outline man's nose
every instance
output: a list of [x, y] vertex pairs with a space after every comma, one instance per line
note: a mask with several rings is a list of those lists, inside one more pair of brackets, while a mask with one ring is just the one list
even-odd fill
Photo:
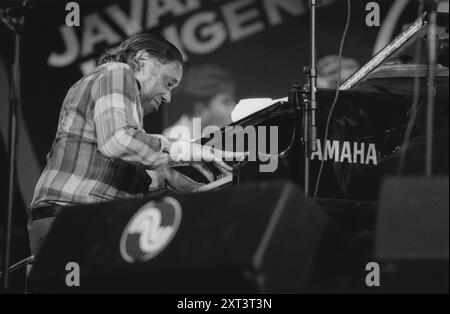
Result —
[[171, 99], [171, 92], [166, 92], [163, 96], [163, 101], [166, 103], [170, 103]]

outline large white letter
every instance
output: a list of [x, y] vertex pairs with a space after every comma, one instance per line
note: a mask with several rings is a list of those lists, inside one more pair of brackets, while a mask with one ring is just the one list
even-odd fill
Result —
[[66, 11], [71, 11], [66, 16], [66, 25], [70, 27], [79, 26], [80, 26], [80, 7], [78, 3], [74, 2], [70, 2], [66, 4]]
[[366, 265], [366, 271], [370, 271], [369, 272], [366, 276], [366, 285], [369, 287], [380, 287], [380, 268], [379, 264], [375, 262], [371, 262]]
[[344, 142], [341, 154], [340, 162], [344, 162], [345, 158], [346, 159], [348, 163], [352, 163], [352, 156], [351, 151], [350, 142]]
[[184, 7], [179, 1], [175, 0], [150, 0], [148, 3], [146, 28], [152, 28], [158, 25], [160, 21], [161, 17], [171, 12], [174, 16], [182, 15], [185, 11]]
[[[221, 151], [223, 150], [221, 129], [217, 126], [210, 125], [212, 126], [206, 126], [202, 133], [202, 138], [209, 138], [209, 139], [205, 144], [205, 145]], [[232, 161], [232, 159], [228, 160], [226, 156], [221, 157], [227, 161]], [[202, 151], [202, 156], [205, 160], [205, 156], [203, 154], [204, 151]]]
[[366, 164], [368, 165], [371, 160], [373, 164], [373, 165], [377, 165], [378, 163], [377, 159], [376, 148], [375, 144], [371, 143], [373, 144], [369, 144], [369, 146], [366, 159]]
[[311, 160], [313, 160], [317, 158], [319, 160], [323, 160], [322, 149], [321, 140], [319, 139], [317, 139], [317, 150], [311, 154]]
[[[215, 22], [217, 14], [213, 12], [204, 12], [191, 17], [185, 24], [181, 32], [183, 41], [186, 49], [193, 53], [200, 54], [207, 54], [219, 48], [226, 40], [226, 32], [223, 25], [219, 22]], [[196, 38], [196, 32], [201, 26], [200, 35], [207, 40], [202, 41]]]
[[78, 263], [71, 262], [66, 265], [65, 270], [69, 272], [66, 276], [66, 285], [69, 287], [80, 287], [80, 267]]
[[201, 4], [200, 5], [200, 0], [187, 0], [186, 2], [185, 13], [195, 10], [199, 8], [200, 8]]
[[286, 11], [290, 13], [294, 16], [298, 16], [303, 14], [305, 12], [305, 8], [303, 2], [299, 0], [263, 0], [263, 4], [265, 8], [267, 16], [268, 16], [269, 24], [274, 26], [282, 23], [282, 17], [280, 13], [282, 7]]
[[[354, 142], [353, 159], [354, 163], [358, 163], [358, 156], [360, 161], [359, 162], [360, 164], [364, 164], [365, 162], [364, 156], [365, 152], [365, 143], [362, 143]], [[359, 148], [359, 143], [361, 146], [360, 150]]]
[[108, 45], [114, 45], [120, 41], [120, 36], [115, 33], [113, 29], [105, 23], [97, 13], [93, 13], [84, 19], [83, 39], [82, 56], [89, 55], [95, 51], [95, 45], [102, 42], [106, 42]]
[[248, 142], [247, 149], [250, 154], [248, 160], [251, 161], [256, 161], [258, 157], [258, 153], [256, 145], [257, 145], [257, 139], [256, 128], [252, 126], [247, 126], [245, 129], [241, 126], [238, 125], [233, 127], [233, 131], [236, 135], [236, 151], [241, 152], [246, 152], [246, 137]]
[[[278, 151], [279, 143], [278, 130], [278, 126], [270, 126], [270, 149], [269, 153], [270, 157], [269, 160], [269, 164], [261, 164], [259, 167], [260, 172], [266, 173], [270, 173], [275, 172], [278, 168]], [[260, 153], [263, 146], [264, 148], [264, 152], [266, 152], [266, 144], [267, 140], [265, 132], [266, 126], [258, 126], [258, 150]], [[259, 155], [259, 159], [263, 162], [265, 162], [267, 158], [262, 158]], [[260, 131], [264, 130], [264, 132]]]
[[255, 2], [252, 0], [240, 0], [242, 1], [233, 2], [223, 6], [222, 10], [225, 20], [230, 32], [230, 37], [232, 41], [237, 41], [244, 38], [264, 30], [264, 26], [263, 22], [259, 19], [260, 15], [258, 9], [253, 7], [249, 9], [242, 10]]
[[366, 19], [366, 25], [370, 27], [376, 26], [379, 27], [380, 25], [380, 7], [378, 3], [374, 2], [368, 2], [366, 6], [366, 11], [371, 11], [367, 14]]
[[126, 15], [117, 4], [112, 5], [106, 8], [106, 11], [119, 26], [120, 26], [127, 36], [131, 36], [138, 33], [142, 32], [143, 14], [144, 4], [143, 0], [133, 0], [130, 4], [130, 16]]
[[61, 26], [60, 30], [66, 49], [64, 53], [58, 54], [54, 52], [49, 56], [48, 63], [50, 66], [57, 67], [63, 67], [68, 65], [72, 63], [77, 59], [79, 51], [79, 44], [77, 36], [75, 31], [73, 28], [65, 26]]
[[324, 155], [325, 155], [324, 158], [326, 160], [330, 159], [331, 161], [334, 157], [334, 161], [337, 162], [339, 161], [339, 141], [332, 141], [332, 145], [330, 140], [327, 140], [326, 143], [326, 149]]

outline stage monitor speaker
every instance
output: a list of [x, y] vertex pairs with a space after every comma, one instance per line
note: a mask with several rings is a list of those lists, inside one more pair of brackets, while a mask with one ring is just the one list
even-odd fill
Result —
[[384, 182], [381, 190], [380, 205], [377, 227], [376, 246], [377, 258], [384, 263], [381, 270], [382, 278], [382, 292], [403, 292], [448, 293], [449, 265], [449, 177], [426, 178], [412, 177], [409, 178], [389, 178]]
[[[29, 293], [67, 293], [215, 293], [291, 293], [314, 292], [342, 292], [357, 291], [364, 282], [364, 257], [354, 242], [317, 207], [304, 197], [304, 193], [289, 182], [271, 182], [254, 184], [218, 191], [185, 195], [166, 195], [156, 199], [141, 199], [69, 208], [59, 214], [39, 255], [29, 278]], [[79, 275], [79, 282], [73, 277]]]

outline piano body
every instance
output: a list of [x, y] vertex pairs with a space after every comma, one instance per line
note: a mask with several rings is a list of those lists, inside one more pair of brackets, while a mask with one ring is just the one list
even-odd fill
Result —
[[[413, 63], [415, 43], [419, 40], [424, 40], [428, 27], [425, 13], [402, 33], [341, 85], [339, 98], [332, 116], [329, 134], [324, 152], [322, 148], [327, 120], [335, 94], [335, 90], [319, 90], [317, 119], [319, 151], [312, 153], [311, 158], [310, 186], [314, 187], [323, 158], [324, 166], [318, 197], [329, 199], [352, 200], [350, 196], [345, 195], [337, 180], [333, 163], [355, 163], [362, 167], [377, 167], [381, 160], [396, 153], [402, 144], [414, 96], [414, 81], [417, 76], [421, 85], [420, 104], [424, 104], [426, 98], [427, 68], [426, 63], [418, 64]], [[269, 135], [269, 128], [274, 126], [278, 128], [278, 153], [282, 152], [290, 146], [289, 152], [278, 159], [278, 166], [276, 172], [260, 172], [260, 162], [254, 161], [245, 163], [231, 162], [236, 167], [232, 178], [219, 178], [218, 181], [206, 186], [204, 190], [256, 181], [288, 179], [303, 187], [305, 163], [304, 156], [304, 142], [302, 137], [303, 119], [302, 109], [286, 99], [252, 114], [222, 129], [219, 134], [212, 133], [210, 137], [198, 140], [203, 144], [224, 148], [228, 137], [233, 136], [235, 143], [238, 136], [246, 136], [247, 128], [253, 128], [257, 134], [263, 128]], [[439, 41], [439, 56], [442, 64], [437, 67], [436, 92], [436, 116], [440, 119], [437, 124], [448, 126], [448, 23], [440, 34]], [[357, 134], [349, 134], [347, 138], [341, 138], [337, 143], [335, 137], [334, 121], [350, 116], [355, 110], [365, 114], [367, 123]], [[309, 93], [305, 89], [301, 94], [300, 105], [308, 101]], [[258, 153], [268, 153], [267, 149], [270, 145], [269, 141], [262, 150], [258, 147]], [[421, 60], [426, 60], [426, 54], [421, 56]], [[239, 131], [229, 131], [237, 126]], [[359, 198], [352, 201], [366, 201]], [[426, 52], [425, 42], [422, 51]], [[243, 150], [248, 151], [249, 145]]]

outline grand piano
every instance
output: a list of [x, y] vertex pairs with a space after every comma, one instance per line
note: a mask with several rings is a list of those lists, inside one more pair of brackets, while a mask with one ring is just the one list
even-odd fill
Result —
[[[414, 47], [419, 40], [424, 41], [428, 26], [426, 14], [424, 14], [341, 85], [339, 97], [333, 112], [328, 137], [324, 146], [325, 127], [335, 94], [335, 90], [318, 90], [317, 135], [317, 151], [310, 153], [311, 167], [310, 185], [315, 185], [321, 162], [325, 162], [318, 196], [328, 198], [357, 200], [346, 195], [339, 185], [333, 165], [335, 163], [346, 163], [357, 164], [363, 167], [377, 167], [383, 159], [396, 154], [402, 144], [414, 95], [414, 80], [418, 79], [421, 87], [419, 100], [422, 105], [426, 97], [427, 72], [426, 57], [426, 44], [424, 43], [419, 63], [414, 62]], [[232, 161], [235, 168], [234, 179], [218, 177], [218, 181], [203, 189], [222, 188], [230, 184], [235, 185], [254, 181], [288, 179], [303, 187], [305, 163], [304, 156], [305, 142], [302, 135], [303, 121], [303, 104], [309, 101], [309, 94], [306, 88], [300, 91], [300, 100], [295, 103], [288, 97], [244, 117], [220, 130], [220, 134], [212, 133], [196, 142], [220, 148], [231, 148], [235, 150], [250, 151], [256, 149], [249, 142], [249, 129], [255, 130], [257, 139], [261, 128], [266, 132], [267, 142], [262, 148], [256, 147], [257, 152], [265, 156], [269, 153], [271, 139], [269, 135], [271, 126], [278, 128], [277, 150], [279, 157], [277, 170], [273, 172], [261, 172], [261, 160], [246, 162]], [[442, 28], [439, 39], [439, 63], [436, 70], [436, 105], [437, 127], [448, 126], [448, 28]], [[366, 125], [339, 139], [339, 148], [336, 142], [336, 122], [352, 116], [356, 112], [364, 114]], [[245, 137], [245, 147], [236, 144]], [[419, 135], [416, 127], [412, 136]], [[233, 147], [229, 146], [230, 142], [236, 143]]]
[[[419, 82], [419, 103], [424, 105], [426, 97], [427, 72], [426, 36], [428, 28], [427, 16], [425, 13], [340, 86], [340, 94], [331, 118], [330, 128], [326, 144], [324, 142], [326, 124], [336, 90], [318, 90], [317, 132], [317, 151], [310, 154], [310, 168], [309, 184], [314, 187], [317, 181], [320, 167], [323, 161], [323, 170], [316, 200], [324, 208], [340, 219], [342, 223], [355, 232], [373, 230], [377, 206], [376, 199], [362, 195], [350, 195], [346, 194], [336, 173], [336, 164], [354, 164], [362, 169], [369, 168], [376, 171], [384, 159], [397, 155], [403, 142], [414, 97], [414, 83]], [[236, 160], [229, 163], [235, 168], [232, 176], [224, 177], [218, 172], [216, 181], [205, 185], [202, 191], [235, 187], [245, 183], [272, 180], [289, 180], [296, 183], [302, 189], [305, 185], [305, 142], [302, 136], [303, 120], [303, 104], [309, 101], [309, 94], [306, 88], [299, 92], [300, 99], [294, 102], [291, 96], [241, 118], [230, 125], [197, 141], [198, 143], [224, 148], [227, 140], [245, 139], [245, 147], [239, 147], [243, 151], [249, 151], [248, 128], [256, 130], [256, 138], [261, 127], [268, 133], [271, 126], [278, 127], [278, 166], [275, 172], [261, 172], [261, 160], [248, 161]], [[436, 128], [446, 128], [448, 137], [448, 13], [446, 19], [439, 29], [438, 65], [436, 69], [436, 110]], [[365, 116], [364, 126], [337, 139], [336, 122], [353, 115], [357, 111]], [[190, 169], [176, 168], [180, 171], [200, 181], [208, 182]], [[418, 41], [422, 41], [422, 53], [417, 60], [415, 48]], [[267, 154], [271, 139], [269, 135], [264, 150], [257, 148], [257, 153]], [[414, 127], [412, 137], [420, 135], [420, 128]], [[378, 188], [375, 183], [367, 182], [368, 188]]]

